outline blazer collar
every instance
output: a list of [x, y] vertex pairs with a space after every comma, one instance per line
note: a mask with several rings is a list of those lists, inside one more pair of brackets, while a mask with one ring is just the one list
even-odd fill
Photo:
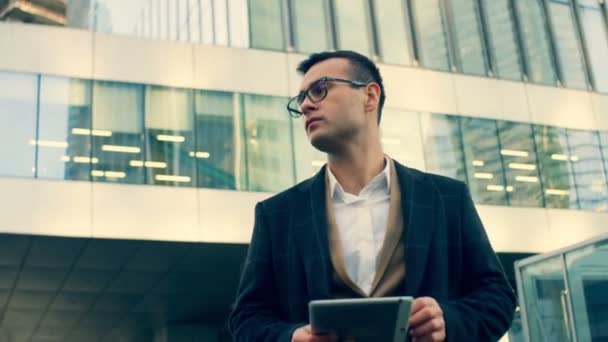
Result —
[[[318, 173], [302, 185], [299, 192], [291, 206], [292, 217], [291, 228], [294, 234], [295, 242], [299, 249], [307, 272], [306, 278], [311, 299], [330, 298], [332, 269], [329, 248], [326, 205], [325, 200], [325, 179], [326, 165]], [[437, 220], [437, 212], [435, 207], [437, 195], [424, 173], [406, 167], [395, 161], [395, 170], [398, 176], [401, 193], [401, 201], [405, 233], [403, 240], [406, 266], [406, 273], [404, 295], [416, 295], [419, 291], [426, 268], [430, 242], [434, 232]]]

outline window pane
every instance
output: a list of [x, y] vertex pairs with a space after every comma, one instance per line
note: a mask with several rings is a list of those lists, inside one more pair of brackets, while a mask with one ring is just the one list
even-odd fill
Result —
[[197, 161], [198, 173], [198, 187], [206, 187], [228, 189], [236, 189], [235, 175], [237, 171], [237, 163], [235, 145], [236, 132], [234, 128], [235, 112], [234, 94], [226, 92], [196, 91], [196, 100], [196, 150], [193, 154]]
[[[194, 186], [195, 168], [192, 155], [194, 150], [193, 115], [191, 95], [190, 90], [147, 85], [145, 97], [145, 123], [146, 129], [145, 138], [146, 142], [145, 158], [144, 163], [150, 166], [146, 168], [147, 183], [154, 184], [180, 186]], [[140, 154], [140, 148], [133, 146], [129, 146], [114, 153], [128, 153], [133, 156]]]
[[420, 121], [418, 113], [388, 108], [384, 108], [382, 115], [380, 127], [382, 136], [381, 140], [383, 147], [385, 153], [395, 160], [407, 166], [423, 170], [425, 169], [424, 160], [424, 154], [420, 129]]
[[256, 48], [278, 50], [285, 50], [285, 43], [283, 33], [284, 31], [282, 21], [282, 0], [249, 0], [250, 24], [251, 47]]
[[506, 176], [506, 182], [508, 190], [509, 204], [515, 206], [543, 207], [543, 200], [538, 163], [534, 146], [532, 126], [529, 124], [504, 121], [498, 121], [498, 125], [501, 149], [500, 153], [503, 161], [503, 166]]
[[466, 181], [463, 150], [458, 117], [439, 114], [422, 114], [421, 119], [426, 165], [427, 171], [464, 181]]
[[[143, 157], [143, 85], [101, 81], [95, 81], [93, 89], [93, 123], [91, 132], [83, 131], [84, 135], [92, 135], [92, 157], [99, 162], [94, 165], [92, 175], [93, 181], [144, 184], [144, 168], [149, 168], [152, 164], [145, 164]], [[115, 151], [117, 145], [134, 149], [139, 149], [139, 153], [123, 153]]]
[[520, 269], [522, 293], [520, 295], [525, 297], [523, 304], [525, 308], [528, 331], [530, 337], [529, 341], [544, 341], [563, 342], [571, 340], [567, 329], [562, 302], [566, 287], [564, 276], [564, 266], [562, 256], [558, 256], [543, 260], [526, 266]]
[[232, 47], [242, 47], [244, 48], [249, 47], [248, 16], [247, 0], [229, 0], [228, 2], [230, 23], [230, 42]]
[[199, 19], [198, 0], [188, 0], [189, 4], [188, 6], [189, 10], [188, 14], [189, 22], [189, 33], [190, 37], [189, 41], [193, 43], [200, 43], [200, 31], [199, 26], [200, 24]]
[[335, 10], [337, 42], [338, 48], [344, 50], [353, 50], [368, 56], [372, 56], [372, 51], [369, 31], [370, 29], [367, 1], [363, 0], [334, 0]]
[[530, 70], [529, 79], [534, 82], [552, 85], [556, 84], [556, 76], [549, 41], [549, 35], [546, 28], [546, 19], [544, 16], [540, 0], [516, 0], [516, 5], [520, 21], [523, 43], [526, 50], [526, 56]]
[[201, 15], [202, 43], [207, 44], [213, 44], [214, 40], [213, 5], [213, 0], [200, 0], [201, 6]]
[[[83, 180], [90, 180], [91, 165], [96, 166], [100, 160], [91, 158], [90, 147], [90, 135], [82, 134], [91, 128], [91, 113], [90, 82], [85, 80], [73, 79], [58, 77], [44, 76], [41, 78], [40, 91], [39, 141], [38, 160], [38, 177], [45, 178]], [[48, 142], [52, 144], [43, 147], [42, 142]]]
[[565, 129], [546, 126], [538, 126], [534, 125], [534, 131], [535, 141], [537, 148], [541, 177], [543, 184], [546, 207], [551, 208], [578, 208], [574, 183], [570, 170], [570, 163], [568, 153], [566, 134]]
[[[0, 72], [0, 155], [6, 162], [0, 163], [0, 175], [28, 177], [33, 177], [35, 173], [36, 120], [38, 78], [37, 75]], [[56, 149], [59, 147], [53, 147], [41, 145], [40, 149]]]
[[295, 43], [297, 51], [310, 53], [327, 50], [329, 49], [329, 42], [326, 6], [327, 1], [323, 0], [294, 0], [293, 5], [292, 22], [295, 39]]
[[454, 29], [456, 36], [456, 43], [463, 73], [478, 75], [486, 75], [487, 71], [485, 58], [482, 44], [481, 23], [477, 6], [475, 0], [450, 0], [453, 15]]
[[450, 70], [450, 65], [446, 35], [446, 25], [442, 17], [441, 12], [440, 5], [438, 0], [412, 0], [418, 47], [420, 51], [421, 64], [426, 67], [441, 70]]
[[294, 175], [291, 144], [292, 140], [289, 120], [289, 116], [285, 114], [285, 105], [287, 98], [257, 95], [243, 95], [245, 118], [244, 126], [245, 134], [246, 154], [248, 177], [248, 189], [252, 191], [279, 191], [294, 184]]
[[596, 90], [602, 92], [608, 92], [608, 33], [606, 30], [606, 25], [602, 17], [601, 9], [597, 0], [578, 0], [578, 8], [580, 16], [580, 20], [583, 30], [583, 36], [589, 56], [589, 66], [592, 72], [595, 82]]
[[217, 45], [228, 45], [228, 41], [229, 37], [228, 33], [227, 10], [227, 0], [213, 0], [214, 18], [213, 16], [214, 30], [214, 43]]
[[493, 120], [470, 118], [460, 118], [468, 183], [471, 194], [476, 203], [503, 205], [507, 205], [507, 200], [506, 193], [514, 190], [510, 187], [506, 187], [500, 156], [496, 124]]
[[517, 41], [512, 9], [508, 0], [482, 0], [486, 21], [489, 31], [488, 33], [492, 55], [495, 63], [495, 71], [500, 78], [514, 80], [522, 80], [521, 57]]
[[604, 166], [604, 169], [607, 176], [608, 176], [608, 131], [601, 131], [600, 133], [599, 131], [601, 149]]
[[576, 130], [568, 130], [567, 133], [573, 174], [576, 186], [578, 201], [581, 209], [588, 209], [596, 211], [608, 211], [608, 189], [606, 183], [606, 178], [601, 154], [599, 137], [597, 132]]
[[377, 33], [379, 41], [378, 43], [383, 62], [390, 63], [407, 65], [411, 65], [410, 52], [410, 40], [408, 32], [409, 30], [407, 24], [405, 8], [405, 2], [401, 0], [377, 0], [373, 2], [375, 11], [377, 29]]
[[572, 10], [569, 0], [548, 0], [548, 7], [555, 37], [555, 43], [557, 47], [558, 58], [563, 76], [563, 81], [566, 86], [581, 89], [585, 89], [587, 85], [585, 77], [582, 56], [579, 44]]

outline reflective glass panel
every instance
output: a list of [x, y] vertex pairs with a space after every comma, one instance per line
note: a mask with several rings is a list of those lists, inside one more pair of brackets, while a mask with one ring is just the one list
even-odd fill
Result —
[[558, 59], [562, 74], [564, 84], [569, 87], [585, 89], [587, 85], [584, 72], [583, 61], [574, 20], [574, 14], [569, 0], [548, 0], [547, 5], [553, 28], [554, 39], [557, 49]]
[[250, 43], [252, 48], [268, 49], [273, 50], [285, 50], [285, 45], [284, 32], [282, 20], [283, 15], [282, 10], [282, 0], [249, 0], [250, 26]]
[[566, 133], [565, 128], [534, 125], [534, 136], [538, 155], [541, 178], [543, 184], [546, 208], [578, 208], [576, 195], [576, 191], [571, 170]]
[[410, 48], [410, 39], [408, 23], [405, 6], [405, 2], [401, 0], [377, 0], [373, 2], [376, 20], [375, 20], [378, 39], [379, 53], [384, 63], [411, 65]]
[[574, 130], [568, 129], [567, 133], [570, 150], [570, 157], [575, 184], [580, 208], [597, 211], [608, 211], [608, 190], [600, 146], [598, 132], [590, 131]]
[[464, 163], [464, 158], [462, 142], [462, 137], [460, 131], [459, 118], [456, 116], [451, 116], [439, 114], [425, 114], [421, 114], [421, 119], [422, 133], [427, 171], [453, 178], [466, 182], [466, 175]]
[[249, 43], [248, 20], [249, 22], [248, 13], [247, 0], [228, 0], [229, 25], [230, 37], [230, 46], [237, 47], [242, 47], [244, 48], [249, 47]]
[[[229, 45], [228, 21], [227, 0], [213, 0], [213, 13], [214, 35], [214, 44], [219, 45]], [[278, 33], [273, 34], [263, 27], [264, 25], [258, 22], [258, 30], [256, 34], [260, 41], [263, 41], [268, 44], [273, 44], [275, 41], [275, 37]], [[274, 20], [277, 18], [269, 17], [275, 14], [271, 9], [271, 14], [263, 11], [261, 12], [252, 13], [252, 18], [256, 15], [269, 15], [268, 20]], [[270, 26], [275, 24], [273, 21], [266, 24]], [[261, 1], [255, 0], [257, 4]], [[272, 1], [268, 1], [269, 5]], [[261, 19], [259, 16], [255, 18]]]
[[532, 126], [530, 124], [504, 121], [498, 121], [498, 126], [501, 149], [500, 153], [505, 172], [509, 201], [510, 205], [517, 206], [540, 207], [544, 206], [538, 163], [534, 146]]
[[294, 184], [294, 170], [291, 129], [288, 115], [285, 115], [285, 108], [286, 98], [279, 97], [245, 94], [243, 98], [243, 108], [245, 113], [244, 130], [244, 139], [246, 154], [246, 162], [248, 190], [253, 191], [280, 191]]
[[236, 143], [239, 131], [235, 129], [235, 95], [228, 92], [196, 91], [195, 104], [196, 118], [196, 150], [191, 153], [191, 157], [197, 159], [198, 175], [198, 187], [205, 187], [227, 189], [237, 189], [237, 184], [235, 175], [238, 169]]
[[549, 41], [550, 37], [547, 30], [546, 20], [542, 6], [541, 0], [517, 0], [515, 1], [521, 27], [522, 37], [530, 73], [529, 77], [532, 82], [552, 85], [556, 84], [556, 75], [554, 65], [554, 61], [551, 50]]
[[492, 120], [472, 118], [460, 118], [468, 183], [471, 194], [476, 203], [502, 205], [507, 205], [507, 192], [512, 192], [514, 188], [505, 186], [505, 176], [502, 168], [501, 157], [499, 150], [496, 122]]
[[483, 8], [485, 13], [491, 52], [495, 63], [495, 71], [500, 78], [514, 80], [521, 80], [522, 76], [521, 57], [521, 53], [518, 46], [512, 8], [508, 0], [482, 0]]
[[370, 37], [369, 10], [367, 1], [363, 0], [334, 0], [334, 5], [337, 36], [337, 48], [344, 50], [352, 50], [368, 56], [372, 56], [372, 43]]
[[565, 256], [568, 270], [568, 282], [572, 303], [573, 318], [576, 328], [577, 341], [604, 341], [607, 335], [606, 328], [608, 324], [608, 296], [604, 295], [608, 292], [608, 266], [606, 262], [608, 258], [608, 240], [603, 240], [573, 251], [567, 252]]
[[[5, 72], [0, 72], [0, 156], [5, 162], [0, 163], [0, 175], [7, 176], [34, 177], [35, 173], [35, 149], [37, 144], [36, 135], [36, 119], [38, 84], [38, 79], [37, 75]], [[40, 145], [42, 149], [52, 148], [64, 151], [65, 147], [55, 147]], [[61, 143], [66, 142], [62, 139]]]
[[[84, 136], [90, 135], [92, 139], [92, 156], [97, 162], [94, 166], [91, 174], [93, 181], [144, 184], [144, 169], [154, 164], [144, 164], [143, 151], [144, 142], [143, 138], [144, 100], [144, 85], [102, 81], [95, 81], [93, 88], [93, 123], [91, 131], [83, 130], [79, 132]], [[127, 147], [140, 150], [138, 153], [119, 153], [112, 148], [118, 146]]]
[[[193, 111], [191, 90], [187, 89], [173, 88], [147, 85], [145, 95], [145, 144], [144, 163], [147, 181], [150, 184], [177, 186], [194, 186], [196, 173], [194, 159], [191, 155], [195, 148], [193, 126]], [[136, 146], [118, 146], [108, 150], [114, 153], [120, 153], [127, 154], [133, 157], [140, 155], [141, 149]]]
[[447, 27], [441, 12], [441, 7], [438, 0], [413, 0], [412, 3], [414, 20], [416, 29], [417, 41], [422, 65], [429, 68], [441, 70], [450, 70], [450, 63], [446, 35]]
[[323, 0], [294, 0], [292, 3], [292, 14], [291, 19], [295, 40], [295, 44], [297, 51], [309, 53], [328, 50], [330, 46], [329, 41], [329, 26], [327, 22], [327, 1]]
[[583, 37], [588, 52], [589, 64], [595, 83], [596, 90], [602, 92], [608, 92], [608, 36], [607, 27], [601, 12], [600, 6], [598, 0], [578, 0], [578, 9], [583, 33]]
[[90, 180], [91, 169], [99, 163], [99, 158], [91, 158], [91, 140], [90, 135], [79, 134], [91, 129], [91, 88], [90, 81], [85, 80], [48, 76], [42, 76], [40, 87], [40, 103], [38, 155], [38, 163], [37, 167], [38, 177], [45, 178], [79, 180]]
[[482, 26], [478, 8], [477, 7], [477, 1], [473, 0], [450, 0], [451, 10], [453, 16], [454, 30], [456, 38], [456, 44], [462, 72], [475, 75], [486, 75], [487, 71], [487, 65], [484, 53], [482, 39]]
[[422, 145], [422, 138], [420, 128], [419, 113], [389, 108], [384, 108], [383, 111], [380, 125], [381, 131], [381, 140], [384, 151], [391, 158], [407, 166], [423, 170], [425, 169], [424, 160], [424, 153]]
[[601, 149], [604, 166], [604, 169], [608, 177], [608, 131], [600, 131], [599, 134]]
[[566, 327], [568, 322], [564, 314], [567, 297], [566, 287], [564, 276], [562, 256], [544, 260], [537, 263], [526, 266], [521, 269], [522, 286], [524, 301], [527, 323], [529, 331], [530, 341], [548, 341], [565, 342], [570, 341]]

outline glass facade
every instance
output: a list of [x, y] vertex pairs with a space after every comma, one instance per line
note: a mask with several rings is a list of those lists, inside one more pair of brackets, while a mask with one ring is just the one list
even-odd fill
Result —
[[476, 202], [483, 203], [501, 205], [507, 205], [507, 193], [513, 191], [513, 187], [506, 187], [505, 176], [502, 165], [496, 122], [492, 120], [472, 118], [460, 118], [460, 122], [463, 144], [468, 183], [471, 195]]
[[608, 93], [608, 26], [607, 6], [600, 0], [297, 0], [163, 0], [118, 2], [114, 0], [70, 1], [66, 4], [65, 26], [150, 39], [162, 39], [193, 43], [305, 53], [337, 49], [356, 50], [383, 63], [402, 65], [414, 65], [441, 71], [456, 71], [473, 75], [591, 90]]
[[413, 20], [416, 28], [415, 32], [418, 52], [421, 65], [433, 69], [446, 71], [451, 69], [447, 36], [447, 27], [445, 18], [442, 14], [441, 2], [438, 0], [412, 0], [411, 5], [413, 9]]
[[593, 0], [577, 0], [578, 5], [577, 8], [579, 15], [583, 34], [583, 38], [587, 51], [589, 68], [593, 76], [596, 91], [608, 93], [608, 63], [605, 62], [608, 60], [608, 26], [606, 20], [608, 20], [608, 16], [603, 16], [598, 2]]
[[79, 180], [89, 181], [94, 168], [99, 164], [99, 158], [91, 156], [91, 141], [89, 133], [91, 128], [91, 81], [50, 76], [43, 76], [40, 81], [40, 94], [38, 126], [38, 134], [39, 146], [44, 146], [44, 142], [50, 142], [51, 144], [37, 150], [37, 176], [41, 178]]
[[328, 34], [330, 25], [328, 22], [328, 2], [324, 0], [294, 0], [292, 3], [292, 29], [294, 37], [294, 43], [297, 50], [301, 52], [310, 53], [327, 50], [330, 48], [330, 35]]
[[563, 84], [569, 87], [583, 89], [587, 87], [582, 55], [579, 42], [573, 9], [569, 0], [548, 0], [547, 6], [552, 25], [552, 32], [554, 36], [554, 41], [556, 46], [557, 56], [562, 76], [562, 80]]
[[409, 35], [409, 23], [406, 9], [405, 2], [400, 0], [377, 0], [373, 2], [374, 8], [375, 22], [377, 26], [377, 35], [378, 39], [379, 53], [384, 63], [394, 64], [411, 65], [411, 39]]
[[343, 50], [353, 50], [368, 56], [373, 56], [368, 0], [333, 0], [335, 23], [337, 48]]
[[[291, 120], [285, 110], [286, 98], [273, 96], [169, 87], [110, 81], [98, 81], [33, 74], [0, 72], [0, 120], [3, 134], [0, 138], [0, 152], [12, 156], [13, 163], [0, 165], [0, 176], [9, 176], [119, 183], [213, 188], [247, 191], [279, 191], [310, 177], [326, 163], [326, 155], [310, 146], [301, 120]], [[577, 209], [604, 212], [608, 211], [608, 132], [579, 130], [515, 122], [384, 108], [381, 124], [381, 141], [386, 153], [403, 164], [467, 182], [475, 202], [480, 204]]]
[[518, 81], [522, 79], [522, 59], [521, 52], [518, 45], [518, 40], [513, 9], [509, 0], [483, 0], [480, 2], [487, 25], [487, 31], [490, 53], [494, 62], [494, 73], [500, 78]]
[[478, 1], [474, 0], [450, 0], [453, 25], [453, 30], [455, 37], [455, 43], [458, 53], [459, 67], [462, 72], [475, 75], [487, 75], [487, 62], [484, 53], [484, 42], [480, 12], [478, 6]]
[[548, 27], [542, 0], [515, 0], [517, 12], [520, 22], [520, 27], [526, 58], [528, 65], [528, 77], [531, 81], [543, 84], [552, 85], [556, 84], [557, 78], [553, 54], [549, 37]]
[[521, 340], [530, 341], [603, 341], [606, 337], [606, 324], [608, 320], [608, 302], [603, 294], [608, 290], [608, 274], [605, 261], [608, 254], [608, 241], [605, 235], [553, 253], [543, 254], [518, 261], [515, 266], [519, 299], [521, 306], [522, 324], [525, 334]]
[[6, 72], [0, 72], [0, 136], [3, 141], [0, 145], [0, 155], [4, 158], [10, 158], [10, 162], [0, 163], [0, 173], [7, 176], [31, 177], [35, 175], [36, 149], [57, 148], [65, 149], [65, 141], [41, 141], [37, 138], [36, 129], [38, 94], [38, 76]]
[[274, 50], [285, 50], [285, 42], [283, 20], [283, 2], [280, 0], [249, 0], [249, 19], [250, 41], [252, 48], [256, 48]]

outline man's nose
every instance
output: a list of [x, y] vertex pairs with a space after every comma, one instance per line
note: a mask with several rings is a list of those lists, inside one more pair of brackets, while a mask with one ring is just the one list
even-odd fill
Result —
[[300, 107], [300, 111], [305, 115], [312, 110], [316, 109], [317, 107], [317, 103], [312, 102], [308, 96], [305, 96], [304, 100], [301, 104]]

